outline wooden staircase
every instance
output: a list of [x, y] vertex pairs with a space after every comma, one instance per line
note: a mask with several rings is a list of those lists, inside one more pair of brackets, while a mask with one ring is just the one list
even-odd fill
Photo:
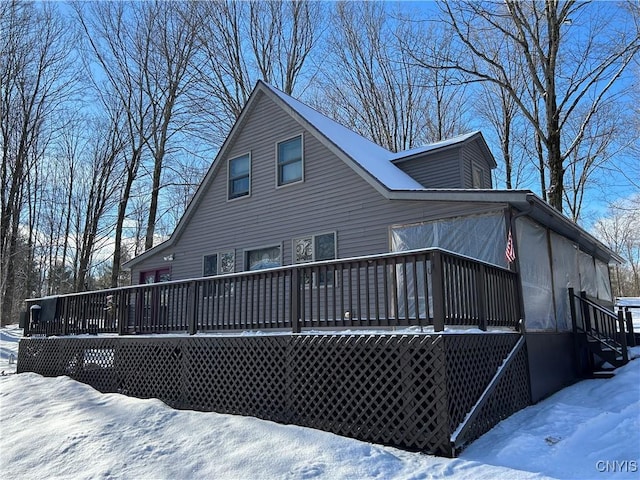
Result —
[[635, 346], [635, 338], [630, 314], [626, 317], [621, 310], [617, 314], [598, 303], [593, 299], [587, 297], [586, 293], [581, 291], [579, 296], [570, 287], [569, 295], [576, 354], [578, 361], [586, 349], [588, 365], [588, 376], [595, 378], [609, 378], [615, 374], [614, 370], [629, 362], [628, 347]]

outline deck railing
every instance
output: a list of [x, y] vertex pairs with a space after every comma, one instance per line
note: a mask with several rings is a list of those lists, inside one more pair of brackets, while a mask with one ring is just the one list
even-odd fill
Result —
[[413, 251], [295, 265], [272, 269], [193, 279], [141, 285], [28, 300], [26, 305], [32, 310], [31, 321], [25, 327], [25, 335], [64, 335], [94, 333], [140, 334], [153, 333], [199, 332], [286, 329], [297, 333], [304, 329], [369, 327], [432, 326], [436, 332], [448, 326], [467, 326], [485, 329], [489, 326], [516, 327], [521, 317], [516, 274], [503, 268], [437, 249]]

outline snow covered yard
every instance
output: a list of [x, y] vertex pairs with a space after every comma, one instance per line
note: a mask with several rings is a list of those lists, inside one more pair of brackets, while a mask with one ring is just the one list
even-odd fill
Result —
[[[16, 355], [21, 331], [16, 326], [0, 329], [0, 369], [6, 373], [0, 377], [0, 477], [13, 479], [40, 478], [232, 479], [308, 479], [312, 478], [413, 479], [459, 478], [484, 479], [574, 478], [579, 479], [637, 479], [640, 474], [640, 359], [618, 370], [614, 378], [607, 380], [588, 380], [572, 386], [537, 404], [513, 415], [475, 442], [457, 459], [447, 459], [370, 444], [302, 427], [282, 425], [251, 418], [171, 409], [158, 400], [140, 400], [116, 394], [101, 394], [90, 387], [65, 377], [47, 378], [34, 374], [14, 375], [16, 364], [9, 364], [10, 355]], [[632, 356], [640, 357], [640, 348], [635, 348]]]

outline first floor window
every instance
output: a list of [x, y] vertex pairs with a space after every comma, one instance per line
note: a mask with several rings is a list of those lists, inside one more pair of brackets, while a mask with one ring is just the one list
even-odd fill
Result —
[[233, 199], [249, 195], [250, 191], [250, 181], [251, 165], [250, 154], [245, 155], [229, 160], [228, 167], [228, 199]]
[[205, 255], [203, 259], [203, 276], [209, 276], [222, 275], [235, 272], [235, 255], [233, 251], [228, 251], [209, 255]]
[[259, 270], [269, 268], [274, 268], [282, 265], [281, 248], [280, 246], [272, 246], [274, 247], [269, 247], [251, 250], [246, 251], [246, 270]]
[[208, 255], [204, 256], [203, 265], [203, 276], [212, 276], [217, 275], [217, 261], [218, 257], [216, 253], [212, 255]]
[[301, 181], [303, 180], [303, 166], [302, 143], [302, 135], [292, 139], [278, 143], [277, 150], [277, 185], [281, 186]]
[[[331, 260], [336, 258], [337, 254], [336, 249], [336, 232], [321, 234], [298, 238], [293, 240], [293, 251], [295, 263], [305, 263], [315, 261]], [[312, 276], [305, 274], [304, 281], [306, 285], [314, 284], [315, 285], [334, 285], [333, 275], [326, 271], [321, 271]]]
[[332, 260], [336, 258], [336, 232], [321, 234], [298, 238], [293, 240], [294, 247], [295, 263], [302, 263], [314, 261]]

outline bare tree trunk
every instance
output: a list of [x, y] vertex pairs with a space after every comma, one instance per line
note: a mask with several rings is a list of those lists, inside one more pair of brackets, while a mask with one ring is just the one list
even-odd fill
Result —
[[[442, 68], [452, 69], [473, 77], [477, 80], [498, 84], [510, 94], [523, 114], [534, 128], [537, 139], [546, 151], [546, 167], [549, 173], [548, 202], [561, 212], [563, 205], [564, 175], [567, 157], [585, 140], [584, 132], [595, 118], [602, 103], [612, 98], [612, 90], [629, 64], [640, 52], [640, 33], [636, 26], [614, 22], [611, 10], [597, 3], [551, 0], [544, 2], [507, 0], [503, 3], [464, 1], [442, 3], [444, 20], [455, 34], [466, 56], [440, 59]], [[519, 61], [523, 71], [528, 72], [532, 87], [527, 96], [523, 96], [510, 82], [508, 72], [513, 61]], [[593, 21], [579, 29], [571, 29], [573, 18], [583, 18], [588, 11]], [[568, 133], [567, 124], [579, 114], [582, 125], [574, 136]], [[427, 67], [434, 67], [434, 58], [425, 58], [420, 62]], [[542, 99], [544, 107], [543, 115], [537, 115], [538, 99]], [[510, 59], [498, 54], [503, 51], [516, 53]], [[483, 35], [488, 30], [493, 31], [491, 36]], [[541, 191], [543, 196], [547, 189], [543, 184]], [[501, 47], [496, 50], [496, 41]]]

